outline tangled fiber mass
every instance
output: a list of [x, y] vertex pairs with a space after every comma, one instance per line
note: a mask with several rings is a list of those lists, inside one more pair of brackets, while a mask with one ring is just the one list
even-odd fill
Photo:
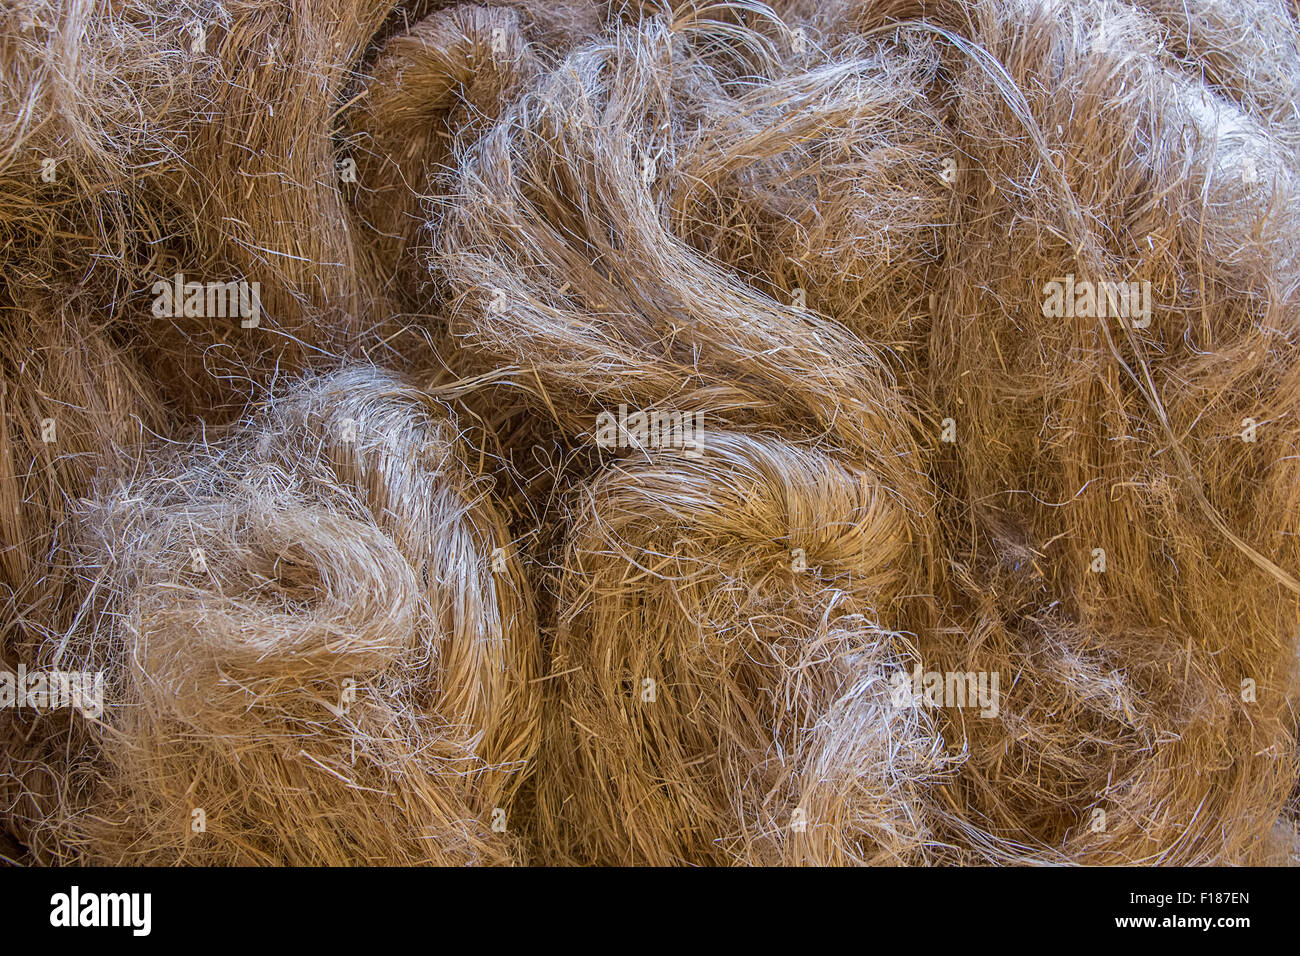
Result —
[[[0, 857], [19, 863], [636, 865], [1207, 864], [1296, 862], [1300, 813], [1300, 24], [1289, 0], [926, 0], [604, 3], [593, 0], [76, 3], [20, 0], [0, 12], [0, 234], [0, 669], [103, 674], [103, 713], [39, 703], [0, 708]], [[924, 673], [990, 678], [994, 699], [912, 699]], [[225, 284], [252, 283], [256, 313], [211, 308]], [[195, 308], [158, 310], [171, 283], [199, 282]]]

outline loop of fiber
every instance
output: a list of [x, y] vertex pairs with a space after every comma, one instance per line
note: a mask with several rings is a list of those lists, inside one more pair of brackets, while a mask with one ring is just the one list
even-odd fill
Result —
[[[1292, 0], [693, 0], [457, 2], [369, 0], [19, 0], [0, 11], [0, 667], [100, 673], [104, 710], [0, 707], [0, 858], [76, 863], [1249, 864], [1297, 854], [1300, 676], [1300, 29]], [[987, 700], [913, 698], [932, 675], [998, 680]], [[256, 282], [253, 314], [208, 309], [223, 287]], [[180, 308], [171, 290], [200, 287]]]
[[240, 427], [175, 450], [154, 449], [133, 480], [104, 490], [78, 515], [80, 568], [89, 582], [81, 621], [42, 647], [41, 664], [107, 674], [105, 715], [76, 733], [82, 745], [66, 757], [65, 789], [31, 827], [50, 858], [112, 863], [305, 864], [506, 863], [520, 858], [518, 838], [493, 829], [493, 813], [508, 815], [536, 745], [538, 642], [530, 594], [485, 483], [471, 472], [453, 413], [414, 388], [386, 374], [359, 369], [303, 382]]

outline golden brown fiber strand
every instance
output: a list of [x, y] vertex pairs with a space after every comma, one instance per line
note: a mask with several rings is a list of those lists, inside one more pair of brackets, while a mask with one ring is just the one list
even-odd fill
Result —
[[[78, 274], [136, 326], [136, 346], [174, 387], [172, 401], [206, 417], [216, 406], [248, 399], [247, 378], [265, 382], [283, 371], [303, 368], [330, 356], [373, 347], [386, 336], [387, 304], [371, 265], [356, 244], [335, 142], [343, 95], [352, 88], [352, 68], [388, 13], [391, 4], [364, 0], [285, 5], [277, 0], [245, 0], [222, 4], [25, 0], [6, 11], [4, 109], [0, 116], [0, 189], [7, 202], [0, 223], [8, 245], [7, 274], [20, 283], [30, 273]], [[159, 319], [150, 314], [153, 282], [170, 281], [178, 273], [198, 282], [258, 282], [261, 312], [257, 326], [232, 333], [229, 320], [181, 315]]]
[[[130, 454], [164, 425], [165, 414], [145, 373], [130, 354], [113, 345], [102, 324], [93, 319], [87, 302], [67, 285], [55, 285], [43, 296], [27, 296], [0, 309], [0, 530], [0, 598], [4, 605], [4, 643], [29, 647], [67, 624], [76, 593], [63, 588], [68, 583], [66, 521], [92, 489], [97, 472], [125, 477], [133, 467]], [[118, 461], [117, 452], [127, 451], [127, 461]]]
[[[872, 626], [909, 637], [926, 669], [996, 671], [1004, 678], [1005, 707], [990, 721], [948, 708], [937, 729], [947, 748], [948, 772], [924, 786], [911, 851], [928, 860], [1075, 860], [1083, 862], [1222, 862], [1255, 859], [1295, 779], [1287, 694], [1296, 607], [1283, 586], [1295, 576], [1291, 350], [1295, 289], [1288, 197], [1295, 164], [1257, 123], [1159, 58], [1142, 15], [1113, 4], [1009, 2], [948, 5], [932, 24], [902, 25], [821, 52], [781, 45], [782, 31], [691, 17], [647, 22], [577, 51], [466, 152], [456, 208], [442, 220], [435, 272], [453, 286], [464, 345], [495, 356], [577, 440], [589, 439], [600, 409], [691, 409], [796, 449], [817, 440], [830, 460], [865, 462], [900, 504], [919, 547], [897, 570], [906, 581]], [[799, 860], [794, 832], [757, 821], [718, 716], [735, 675], [723, 649], [763, 611], [763, 599], [700, 526], [659, 541], [657, 508], [684, 522], [700, 509], [698, 465], [654, 456], [655, 478], [643, 488], [634, 448], [627, 463], [577, 489], [556, 589], [556, 720], [546, 746], [560, 749], [538, 803], [541, 839], [568, 859], [634, 863]], [[1072, 275], [1150, 281], [1156, 306], [1150, 330], [1044, 315], [1044, 284]], [[909, 183], [880, 217], [890, 241], [843, 243], [862, 228], [815, 228], [886, 201], [897, 182]], [[676, 723], [636, 699], [638, 667], [648, 675], [672, 659]], [[820, 823], [843, 859], [875, 858], [830, 808]], [[792, 751], [779, 710], [760, 719], [735, 708], [736, 727], [767, 726], [775, 753]], [[1227, 401], [1214, 359], [1261, 377]], [[811, 609], [791, 585], [785, 635]], [[1270, 421], [1266, 442], [1240, 440], [1240, 421]], [[725, 616], [696, 609], [734, 589], [737, 605]], [[715, 578], [679, 569], [698, 546]], [[791, 309], [796, 276], [819, 312]], [[623, 506], [614, 474], [649, 497]], [[707, 712], [721, 739], [700, 740], [696, 721]], [[1242, 182], [1243, 148], [1253, 157], [1258, 183]], [[938, 438], [942, 420], [962, 431], [949, 448]], [[724, 495], [733, 475], [721, 467], [711, 481]], [[920, 68], [931, 50], [942, 56], [938, 73]], [[1110, 567], [1090, 568], [1100, 547]], [[1249, 460], [1258, 484], [1241, 484]], [[676, 652], [694, 640], [702, 657]]]
[[375, 261], [393, 275], [399, 270], [422, 273], [412, 247], [424, 228], [423, 203], [437, 180], [451, 173], [452, 135], [469, 136], [497, 115], [521, 82], [537, 69], [534, 53], [525, 41], [518, 13], [503, 8], [460, 5], [425, 18], [385, 43], [369, 76], [355, 123], [353, 150], [357, 155], [356, 211], [373, 238]]
[[[82, 593], [79, 571], [69, 552], [70, 518], [92, 492], [97, 473], [106, 482], [128, 477], [139, 462], [136, 452], [167, 420], [153, 387], [133, 356], [114, 345], [84, 299], [65, 284], [53, 284], [44, 295], [27, 295], [0, 308], [0, 623], [0, 668], [13, 674], [20, 664], [36, 667], [41, 644], [64, 633], [73, 624]], [[38, 804], [61, 786], [56, 769], [40, 759], [40, 751], [69, 730], [67, 712], [23, 713], [6, 706], [0, 713], [0, 803], [4, 827], [26, 844], [30, 838], [29, 825], [39, 818]]]
[[[233, 433], [148, 457], [148, 470], [120, 489], [108, 491], [83, 513], [80, 557], [89, 595], [82, 624], [43, 647], [43, 664], [107, 673], [104, 721], [80, 729], [63, 774], [68, 784], [32, 839], [43, 859], [125, 863], [317, 864], [502, 863], [519, 858], [509, 816], [512, 796], [526, 775], [537, 741], [537, 639], [531, 599], [515, 556], [492, 554], [509, 546], [485, 485], [470, 472], [452, 412], [391, 376], [360, 368], [304, 382]], [[508, 824], [504, 833], [492, 830], [494, 811]]]
[[[104, 715], [43, 706], [0, 707], [0, 853], [40, 862], [797, 865], [969, 863], [1238, 864], [1289, 859], [1300, 819], [1300, 423], [1300, 114], [1300, 37], [1293, 0], [797, 0], [331, 1], [19, 0], [0, 12], [0, 513], [0, 668], [87, 669], [107, 675]], [[260, 281], [260, 324], [205, 309], [158, 315], [152, 284], [180, 274], [195, 282]], [[952, 696], [953, 679], [998, 678], [993, 700]], [[938, 699], [911, 697], [938, 675]]]
[[[616, 464], [574, 498], [570, 537], [559, 578], [561, 608], [553, 661], [558, 692], [548, 711], [537, 812], [541, 838], [558, 861], [589, 863], [905, 864], [925, 861], [935, 819], [927, 794], [952, 763], [929, 713], [893, 706], [889, 676], [915, 660], [915, 646], [890, 628], [911, 554], [904, 516], [871, 473], [770, 437], [710, 432], [699, 460], [667, 455]], [[792, 549], [799, 549], [811, 571], [791, 564]]]

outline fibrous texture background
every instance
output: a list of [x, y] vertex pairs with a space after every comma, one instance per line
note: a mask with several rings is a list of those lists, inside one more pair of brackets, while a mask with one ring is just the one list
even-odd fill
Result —
[[[31, 863], [745, 865], [1292, 862], [1297, 854], [1300, 668], [1300, 25], [1288, 0], [1015, 0], [600, 3], [595, 1], [102, 3], [17, 0], [0, 13], [0, 232], [0, 669], [104, 674], [103, 714], [36, 705], [0, 707], [0, 857]], [[899, 699], [897, 676], [918, 673], [995, 675], [997, 706]], [[256, 283], [257, 316], [157, 305], [178, 282]], [[1047, 307], [1047, 288], [1067, 280], [1142, 287], [1144, 313]], [[702, 423], [689, 448], [634, 429], [600, 442], [601, 420], [630, 413]]]

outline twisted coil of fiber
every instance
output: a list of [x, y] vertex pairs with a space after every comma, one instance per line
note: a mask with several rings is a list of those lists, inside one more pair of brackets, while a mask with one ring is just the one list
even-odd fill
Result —
[[100, 493], [79, 516], [89, 624], [49, 638], [37, 660], [73, 671], [104, 671], [112, 705], [62, 771], [69, 787], [30, 824], [34, 839], [56, 856], [77, 847], [77, 857], [109, 863], [504, 863], [519, 857], [518, 841], [492, 830], [493, 812], [508, 814], [535, 747], [538, 698], [531, 682], [539, 673], [536, 621], [517, 558], [490, 560], [509, 541], [486, 486], [471, 470], [453, 413], [386, 373], [355, 369], [307, 381], [231, 433], [148, 457], [130, 481]]
[[[1297, 812], [1297, 326], [1300, 315], [1300, 31], [1288, 3], [1037, 0], [625, 4], [529, 3], [130, 4], [126, 9], [25, 0], [5, 12], [0, 178], [6, 251], [0, 306], [0, 570], [3, 666], [103, 672], [105, 714], [1, 709], [0, 811], [16, 853], [38, 862], [639, 864], [1250, 863], [1294, 855]], [[150, 285], [179, 275], [259, 280], [260, 323], [150, 311]], [[899, 703], [900, 674], [995, 674], [995, 707]], [[1047, 286], [1110, 281], [1144, 289], [1142, 319], [1047, 308]], [[621, 410], [702, 425], [677, 447], [635, 432], [604, 448], [596, 425]]]

